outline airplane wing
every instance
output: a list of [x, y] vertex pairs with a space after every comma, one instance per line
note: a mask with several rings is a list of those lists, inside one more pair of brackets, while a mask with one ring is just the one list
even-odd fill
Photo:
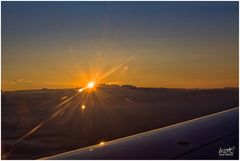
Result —
[[227, 110], [188, 121], [157, 129], [123, 138], [80, 149], [48, 157], [41, 159], [69, 159], [67, 160], [76, 159], [238, 159], [239, 157], [239, 108], [236, 108]]

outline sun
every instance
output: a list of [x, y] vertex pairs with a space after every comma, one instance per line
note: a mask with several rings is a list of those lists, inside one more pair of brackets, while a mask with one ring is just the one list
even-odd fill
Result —
[[94, 82], [90, 82], [87, 84], [87, 88], [92, 89], [95, 85], [95, 83]]

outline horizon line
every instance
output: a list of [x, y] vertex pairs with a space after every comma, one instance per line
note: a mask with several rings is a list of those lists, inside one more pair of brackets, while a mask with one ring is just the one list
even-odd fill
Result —
[[[211, 87], [207, 88], [201, 87], [191, 87], [193, 88], [179, 87], [150, 87], [138, 86], [126, 84], [121, 85], [115, 84], [98, 84], [101, 85], [111, 86], [113, 85], [121, 87], [127, 86], [131, 86], [135, 88], [139, 88], [152, 89], [174, 89], [191, 90], [201, 90], [218, 89], [239, 89], [239, 87], [237, 86], [232, 86], [216, 87]], [[9, 90], [5, 90], [1, 89], [1, 92], [7, 92], [28, 91], [33, 91], [54, 90], [64, 90], [77, 89], [82, 87], [71, 87], [55, 88], [51, 88], [41, 87], [43, 88], [27, 89], [23, 89]]]

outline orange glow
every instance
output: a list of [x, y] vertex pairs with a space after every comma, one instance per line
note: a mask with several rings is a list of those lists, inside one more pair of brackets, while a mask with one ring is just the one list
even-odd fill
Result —
[[87, 88], [92, 89], [95, 85], [95, 83], [94, 82], [90, 82], [87, 84]]
[[103, 141], [98, 144], [102, 146], [105, 145], [105, 141], [104, 143]]
[[81, 106], [82, 110], [83, 110], [87, 107], [84, 105]]

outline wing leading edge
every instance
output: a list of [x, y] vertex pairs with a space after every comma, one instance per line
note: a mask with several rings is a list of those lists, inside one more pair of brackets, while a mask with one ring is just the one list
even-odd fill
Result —
[[[49, 157], [43, 158], [42, 159], [93, 159], [239, 159], [239, 153], [238, 149], [239, 145], [238, 134], [239, 124], [239, 108], [235, 108], [233, 109], [227, 110], [206, 116], [191, 120], [165, 127], [119, 139], [80, 149], [64, 153]], [[225, 150], [229, 150], [230, 147], [234, 155], [221, 154]]]

